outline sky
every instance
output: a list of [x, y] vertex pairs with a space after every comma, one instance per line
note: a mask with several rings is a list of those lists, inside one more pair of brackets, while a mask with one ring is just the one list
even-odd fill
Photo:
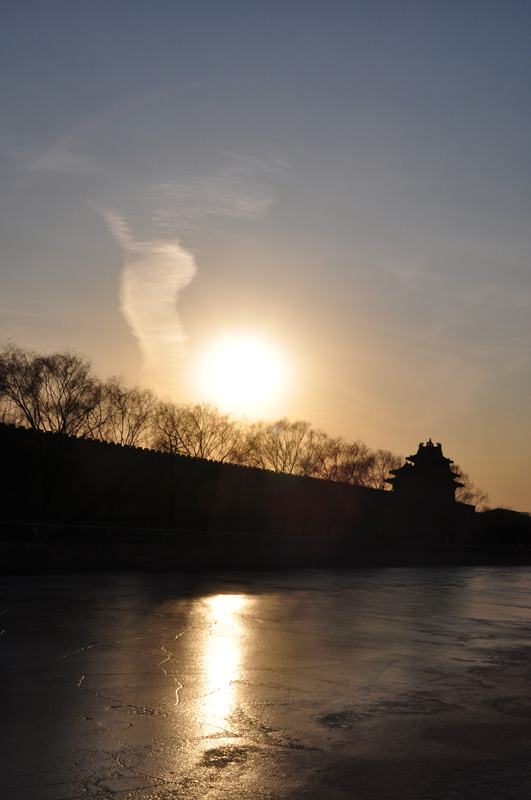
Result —
[[[88, 356], [102, 379], [114, 374], [182, 403], [207, 401], [246, 417], [305, 419], [320, 430], [408, 456], [431, 437], [489, 495], [491, 504], [531, 512], [531, 360], [531, 4], [518, 0], [312, 0], [195, 0], [46, 0], [2, 0], [0, 159], [0, 338], [40, 352], [73, 349]], [[233, 396], [206, 379], [230, 342], [248, 350], [247, 361], [231, 365]], [[246, 406], [245, 383], [255, 367], [267, 385]], [[267, 350], [274, 369], [270, 374], [259, 349]]]

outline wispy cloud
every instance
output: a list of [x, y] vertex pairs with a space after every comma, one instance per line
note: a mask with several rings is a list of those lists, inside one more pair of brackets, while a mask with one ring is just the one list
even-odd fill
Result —
[[61, 141], [44, 151], [14, 137], [7, 129], [0, 127], [0, 155], [9, 163], [15, 166], [24, 173], [84, 173], [97, 171], [98, 165], [94, 159], [84, 154], [74, 152], [66, 140]]
[[164, 365], [181, 354], [181, 349], [186, 337], [179, 316], [176, 311], [176, 302], [179, 292], [184, 289], [196, 274], [196, 265], [193, 256], [177, 242], [173, 244], [159, 245], [154, 244], [144, 252], [133, 249], [127, 249], [126, 261], [122, 274], [120, 294], [120, 308], [138, 342], [144, 357], [151, 366]]
[[162, 201], [167, 205], [177, 206], [181, 220], [191, 222], [210, 216], [228, 217], [238, 219], [253, 219], [265, 213], [274, 201], [272, 189], [270, 185], [271, 178], [282, 173], [286, 167], [279, 162], [267, 162], [255, 159], [234, 156], [230, 165], [207, 175], [201, 175], [176, 182], [169, 181], [158, 185], [152, 195], [152, 201]]
[[76, 154], [70, 150], [65, 146], [61, 145], [46, 152], [30, 161], [27, 168], [29, 172], [70, 173], [75, 174], [93, 172], [96, 167], [92, 159], [82, 154]]
[[271, 181], [283, 171], [283, 165], [249, 158], [231, 157], [228, 164], [214, 172], [176, 180], [169, 180], [136, 189], [134, 195], [112, 209], [99, 209], [106, 219], [109, 229], [123, 249], [124, 259], [120, 291], [120, 308], [138, 342], [147, 369], [153, 381], [157, 384], [157, 375], [172, 368], [182, 355], [186, 336], [177, 308], [178, 295], [195, 276], [197, 268], [194, 254], [182, 245], [181, 237], [201, 228], [210, 216], [249, 220], [262, 216], [275, 201]]
[[125, 218], [117, 211], [105, 211], [104, 215], [111, 232], [123, 249], [124, 259], [120, 288], [120, 309], [137, 341], [149, 372], [157, 373], [161, 368], [167, 368], [181, 356], [186, 336], [176, 306], [179, 292], [186, 287], [196, 274], [196, 263], [193, 255], [182, 246], [178, 240], [168, 241], [159, 238], [137, 239]]

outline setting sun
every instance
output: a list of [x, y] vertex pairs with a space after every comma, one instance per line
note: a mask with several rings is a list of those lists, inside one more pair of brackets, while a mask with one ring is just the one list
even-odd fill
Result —
[[270, 342], [252, 336], [242, 335], [231, 335], [220, 339], [205, 349], [198, 366], [198, 380], [204, 399], [212, 402], [228, 412], [253, 416], [264, 414], [285, 394], [289, 383], [289, 372], [285, 356]]

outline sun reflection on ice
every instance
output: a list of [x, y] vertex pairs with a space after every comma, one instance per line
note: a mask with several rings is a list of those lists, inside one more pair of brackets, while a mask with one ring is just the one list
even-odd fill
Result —
[[250, 600], [243, 595], [234, 595], [220, 594], [207, 598], [204, 602], [208, 627], [205, 638], [203, 656], [203, 664], [205, 680], [205, 693], [203, 697], [203, 711], [206, 723], [218, 727], [224, 727], [235, 704], [237, 688], [234, 682], [240, 675], [242, 656], [242, 645], [243, 627], [240, 614]]

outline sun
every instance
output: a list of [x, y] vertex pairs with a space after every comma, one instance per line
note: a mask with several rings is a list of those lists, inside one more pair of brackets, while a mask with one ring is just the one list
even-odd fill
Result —
[[286, 356], [271, 341], [246, 334], [233, 334], [222, 337], [207, 347], [199, 359], [198, 380], [203, 399], [216, 405], [227, 412], [255, 417], [272, 410], [286, 393], [289, 386], [290, 376]]

